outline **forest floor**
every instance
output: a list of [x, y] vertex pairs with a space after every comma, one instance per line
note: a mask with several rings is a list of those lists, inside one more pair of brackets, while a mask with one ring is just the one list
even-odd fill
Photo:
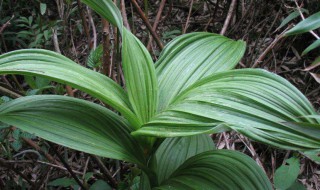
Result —
[[[220, 33], [232, 39], [245, 41], [247, 45], [246, 53], [237, 68], [262, 68], [280, 75], [288, 80], [304, 94], [319, 112], [320, 108], [320, 76], [311, 73], [320, 73], [319, 49], [312, 51], [305, 56], [301, 56], [302, 51], [309, 45], [316, 40], [313, 35], [308, 33], [301, 35], [286, 37], [282, 34], [301, 20], [301, 15], [297, 17], [283, 26], [279, 27], [285, 18], [297, 9], [296, 1], [276, 0], [267, 1], [261, 0], [240, 0], [233, 6], [231, 0], [149, 0], [147, 5], [142, 1], [137, 1], [148, 21], [143, 20], [130, 1], [126, 2], [123, 11], [127, 18], [127, 24], [135, 35], [146, 45], [156, 61], [161, 48], [151, 36], [147, 24], [152, 27], [160, 41], [165, 45], [174, 38], [184, 33], [208, 31], [206, 32]], [[43, 48], [58, 51], [82, 65], [86, 65], [89, 52], [100, 44], [109, 45], [111, 50], [109, 54], [116, 61], [117, 54], [112, 49], [117, 40], [114, 28], [105, 23], [101, 22], [100, 18], [84, 5], [79, 10], [79, 4], [75, 1], [60, 0], [52, 1], [40, 1], [46, 5], [45, 13], [40, 14], [41, 10], [35, 6], [39, 1], [21, 1], [1, 2], [0, 17], [0, 53], [23, 48]], [[2, 129], [0, 136], [0, 161], [8, 163], [8, 167], [0, 167], [0, 189], [23, 189], [31, 184], [40, 189], [56, 179], [66, 177], [70, 178], [71, 182], [65, 181], [67, 187], [72, 186], [72, 179], [66, 168], [59, 162], [55, 152], [62, 154], [74, 172], [81, 175], [90, 183], [97, 178], [107, 179], [101, 167], [91, 155], [56, 145], [52, 146], [42, 139], [26, 136], [23, 132], [13, 127]], [[253, 141], [235, 132], [227, 132], [213, 136], [217, 149], [229, 149], [241, 151], [252, 157], [264, 170], [272, 181], [277, 168], [285, 164], [286, 160], [297, 153], [290, 151], [276, 149]], [[320, 165], [299, 154], [301, 167], [298, 181], [308, 189], [320, 190]], [[103, 159], [104, 164], [115, 180], [129, 183], [132, 176], [128, 176], [126, 172], [134, 167], [130, 164], [108, 159]], [[0, 87], [6, 87], [19, 96], [32, 91], [22, 76], [7, 76], [1, 78]], [[316, 0], [297, 1], [299, 6], [308, 11], [302, 12], [306, 17], [320, 10], [320, 3]], [[85, 94], [76, 90], [60, 86], [52, 90], [43, 90], [43, 92], [71, 95], [87, 99], [93, 99]], [[118, 82], [123, 81], [120, 70], [111, 64], [105, 69], [105, 73]], [[2, 91], [2, 101], [12, 98], [16, 98], [14, 94], [6, 94]]]

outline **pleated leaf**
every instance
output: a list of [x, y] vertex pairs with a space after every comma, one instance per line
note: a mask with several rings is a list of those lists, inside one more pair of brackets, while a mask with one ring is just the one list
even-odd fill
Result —
[[214, 144], [211, 138], [207, 135], [202, 134], [194, 136], [186, 137], [182, 137], [168, 138], [164, 140], [157, 150], [150, 164], [153, 168], [153, 169], [157, 174], [158, 178], [158, 182], [160, 183], [167, 179], [178, 167], [184, 163], [187, 159], [200, 153], [214, 149]]
[[135, 113], [139, 119], [142, 124], [146, 123], [155, 113], [157, 108], [158, 96], [158, 86], [157, 79], [155, 74], [155, 70], [152, 59], [146, 48], [144, 46], [131, 32], [124, 28], [123, 31], [122, 57], [123, 63], [124, 75], [126, 82], [126, 86], [130, 102]]
[[108, 0], [81, 0], [82, 2], [86, 4], [92, 9], [100, 15], [107, 20], [112, 24], [120, 29], [120, 32], [123, 25], [122, 17], [120, 12], [119, 10], [113, 2], [114, 1]]
[[158, 98], [158, 87], [157, 80], [155, 72], [154, 64], [151, 57], [149, 53], [142, 43], [128, 30], [122, 27], [122, 20], [121, 15], [119, 11], [112, 1], [106, 0], [101, 0], [93, 1], [83, 0], [83, 2], [90, 6], [94, 10], [104, 18], [108, 20], [112, 23], [118, 27], [121, 32], [122, 36], [122, 63], [124, 71], [124, 75], [129, 98], [131, 104], [134, 112], [137, 116], [141, 125], [132, 125], [136, 128], [147, 122], [154, 115], [157, 108]]
[[159, 187], [153, 188], [153, 190], [165, 190], [169, 189], [180, 190], [221, 189], [228, 190], [242, 189], [251, 190], [265, 190], [272, 189], [271, 184], [264, 172], [262, 170], [251, 158], [239, 152], [227, 150], [214, 150], [210, 151], [207, 151], [190, 158], [172, 174], [168, 180], [163, 182]]
[[156, 68], [159, 84], [159, 110], [161, 111], [165, 109], [173, 99], [176, 96], [185, 89], [197, 81], [205, 77], [217, 72], [229, 70], [235, 67], [243, 55], [245, 50], [245, 43], [242, 41], [234, 41], [223, 36], [210, 33], [200, 32], [196, 33], [187, 34], [176, 38], [167, 45], [162, 52], [158, 61], [156, 64]]
[[64, 96], [50, 95], [40, 95], [36, 96], [28, 96], [11, 101], [0, 106], [0, 121], [18, 127], [25, 131], [38, 136], [42, 138], [73, 149], [100, 156], [132, 162], [140, 165], [144, 164], [143, 152], [138, 143], [131, 137], [128, 123], [122, 118], [106, 108], [96, 104], [83, 100]]
[[[315, 137], [319, 137], [320, 135], [320, 130], [319, 132], [320, 126], [320, 124], [314, 124], [303, 122], [288, 122], [284, 124], [292, 128], [296, 128], [302, 130], [308, 131], [309, 133], [314, 135]], [[309, 151], [303, 151], [302, 153], [310, 159], [319, 164], [320, 164], [320, 146], [318, 149]], [[314, 118], [320, 121], [320, 115], [314, 115], [310, 116], [305, 116], [308, 118]]]
[[285, 149], [303, 150], [320, 149], [320, 142], [319, 127], [298, 127], [286, 125], [286, 122], [303, 122], [313, 124], [318, 124], [317, 120], [312, 118], [305, 118], [300, 116], [313, 115], [318, 115], [305, 97], [291, 84], [281, 77], [263, 70], [248, 69], [230, 71], [216, 74], [202, 80], [192, 86], [175, 99], [168, 109], [158, 115], [146, 125], [132, 134], [138, 135], [150, 135], [162, 137], [171, 136], [179, 136], [195, 134], [203, 132], [219, 132], [221, 126], [225, 126], [237, 131], [255, 140]]
[[130, 103], [126, 93], [119, 85], [109, 78], [101, 74], [85, 68], [81, 66], [69, 59], [57, 53], [48, 50], [32, 49], [28, 49], [26, 50], [20, 50], [11, 52], [6, 54], [0, 55], [0, 74], [15, 74], [26, 75], [39, 76], [58, 82], [69, 85], [85, 92], [103, 101], [122, 113], [134, 125], [138, 125], [137, 120], [130, 109]]
[[311, 31], [312, 30], [316, 29], [320, 27], [320, 12], [318, 12], [314, 14], [305, 19], [300, 22], [295, 26], [291, 29], [284, 34], [288, 36], [292, 35], [295, 35]]

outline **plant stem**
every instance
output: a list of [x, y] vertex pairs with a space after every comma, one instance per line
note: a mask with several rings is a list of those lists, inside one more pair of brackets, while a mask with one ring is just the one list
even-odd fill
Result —
[[158, 178], [155, 172], [151, 170], [151, 169], [144, 165], [138, 165], [139, 168], [141, 168], [143, 172], [146, 172], [144, 173], [148, 176], [151, 187], [152, 189], [152, 187], [156, 187], [160, 184], [158, 182]]
[[91, 48], [92, 48], [90, 44], [91, 44], [91, 38], [88, 26], [87, 24], [85, 15], [83, 9], [82, 5], [80, 1], [81, 0], [77, 0], [78, 8], [78, 9], [80, 13], [81, 18], [84, 30], [87, 37], [88, 42], [88, 46], [89, 52]]
[[104, 19], [102, 19], [103, 29], [103, 43], [102, 41], [103, 47], [103, 61], [101, 73], [105, 75], [108, 73], [110, 65], [110, 56], [109, 52], [110, 44], [110, 37], [109, 26], [110, 26], [108, 21]]
[[163, 45], [160, 39], [154, 30], [153, 30], [151, 25], [145, 14], [143, 12], [140, 7], [136, 1], [137, 0], [131, 0], [131, 1], [139, 15], [140, 15], [141, 18], [144, 22], [146, 26], [155, 40], [157, 44], [161, 51], [163, 49]]
[[82, 189], [89, 190], [79, 179], [73, 171], [69, 165], [62, 157], [57, 151], [54, 147], [54, 144], [48, 141], [48, 143], [56, 155], [64, 166], [75, 180]]

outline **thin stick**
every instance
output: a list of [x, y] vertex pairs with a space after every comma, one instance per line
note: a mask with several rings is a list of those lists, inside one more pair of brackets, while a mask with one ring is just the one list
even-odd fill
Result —
[[124, 0], [121, 0], [121, 5], [120, 3], [121, 8], [121, 12], [123, 20], [124, 26], [130, 31], [131, 31], [129, 23], [127, 17], [126, 11], [125, 4]]
[[164, 49], [163, 48], [163, 45], [160, 39], [154, 30], [153, 30], [151, 25], [149, 21], [137, 3], [136, 0], [131, 0], [131, 2], [134, 6], [136, 10], [140, 16], [141, 18], [144, 22], [149, 31], [155, 40], [160, 50]]
[[222, 35], [224, 35], [228, 27], [233, 14], [234, 10], [236, 6], [236, 2], [237, 2], [236, 0], [232, 0], [232, 1], [229, 8], [226, 19], [225, 20], [223, 27], [220, 33]]
[[83, 9], [82, 5], [80, 1], [81, 0], [77, 0], [78, 7], [80, 14], [82, 22], [83, 27], [86, 34], [89, 46], [89, 50], [91, 49], [90, 45], [91, 41], [91, 38], [88, 26], [87, 24], [85, 15]]
[[1, 166], [13, 171], [20, 176], [25, 180], [33, 187], [35, 187], [34, 181], [33, 183], [26, 175], [25, 175], [17, 169], [12, 166], [11, 164], [7, 164], [6, 160], [5, 160], [1, 158], [0, 159], [0, 166]]
[[89, 190], [79, 179], [73, 171], [69, 165], [62, 157], [54, 147], [54, 144], [48, 141], [48, 143], [51, 147], [53, 151], [62, 163], [64, 166], [75, 180], [82, 189]]
[[[301, 9], [296, 0], [295, 1], [295, 3], [299, 12], [302, 19], [303, 20], [305, 20], [305, 18], [301, 10]], [[316, 39], [320, 39], [320, 37], [312, 30], [310, 30], [309, 33], [311, 33]]]
[[109, 184], [113, 187], [116, 187], [117, 186], [117, 182], [112, 176], [112, 174], [106, 167], [99, 157], [98, 157], [94, 155], [93, 154], [93, 158], [97, 161], [96, 162], [101, 170], [102, 170], [103, 173], [107, 178], [110, 182], [112, 184]]
[[193, 4], [193, 0], [191, 0], [189, 11], [187, 19], [185, 26], [183, 30], [183, 34], [187, 32], [186, 31], [189, 25], [189, 22], [192, 11]]
[[[52, 29], [53, 33], [53, 42], [55, 50], [57, 53], [61, 54], [61, 50], [60, 49], [58, 40], [57, 33], [56, 29]], [[72, 97], [74, 97], [74, 93], [72, 87], [67, 85], [65, 86], [67, 94]]]
[[19, 94], [8, 89], [1, 86], [0, 87], [0, 94], [8, 96], [12, 98], [18, 98], [23, 96]]
[[259, 65], [258, 64], [262, 62], [265, 57], [276, 44], [283, 38], [285, 33], [288, 29], [287, 27], [281, 34], [277, 36], [274, 40], [264, 51], [255, 62], [251, 68], [255, 68]]
[[97, 34], [96, 29], [93, 18], [92, 19], [91, 9], [88, 7], [87, 6], [88, 17], [90, 24], [92, 28], [93, 37], [92, 42], [93, 40], [93, 45], [92, 49], [96, 49], [97, 45]]
[[[155, 21], [152, 28], [154, 32], [155, 31], [156, 31], [157, 28], [161, 17], [161, 15], [163, 11], [166, 1], [167, 0], [162, 0], [159, 7], [155, 20]], [[150, 52], [151, 43], [153, 39], [151, 35], [150, 37], [147, 45], [147, 48]]]
[[5, 24], [0, 27], [0, 34], [2, 34], [3, 30], [8, 26], [12, 23], [10, 23], [11, 21], [14, 17], [14, 14]]
[[46, 157], [46, 159], [55, 164], [61, 166], [62, 164], [60, 163], [55, 159], [50, 154], [45, 152], [33, 141], [29, 139], [22, 137], [21, 139], [25, 142], [30, 146], [32, 147], [40, 153]]
[[110, 25], [108, 21], [104, 19], [102, 19], [103, 29], [103, 43], [102, 41], [103, 47], [103, 62], [102, 66], [101, 73], [105, 75], [108, 73], [110, 65], [110, 55], [109, 51], [110, 45]]

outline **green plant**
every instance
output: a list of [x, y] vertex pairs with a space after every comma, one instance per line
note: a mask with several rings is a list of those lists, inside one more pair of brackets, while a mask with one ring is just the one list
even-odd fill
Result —
[[291, 84], [279, 76], [260, 69], [247, 69], [233, 70], [245, 51], [245, 43], [241, 41], [234, 41], [222, 36], [205, 32], [186, 34], [174, 39], [164, 49], [155, 65], [145, 47], [133, 34], [123, 27], [121, 15], [111, 0], [82, 0], [90, 7], [118, 28], [122, 36], [122, 61], [126, 86], [125, 90], [106, 76], [80, 66], [62, 55], [46, 50], [35, 49], [14, 51], [0, 56], [0, 74], [19, 74], [45, 77], [51, 80], [67, 84], [94, 96], [121, 113], [122, 117], [100, 105], [70, 97], [51, 95], [28, 96], [11, 101], [0, 106], [0, 121], [15, 126], [48, 140], [74, 149], [101, 156], [135, 163], [142, 171], [140, 178], [140, 189], [273, 189], [267, 177], [251, 158], [239, 152], [226, 150], [214, 150], [212, 139], [205, 133], [217, 133], [230, 130], [234, 130], [253, 139], [276, 147], [303, 152], [307, 151], [313, 156], [320, 151], [320, 133], [319, 116], [305, 97]]
[[[318, 12], [301, 21], [295, 26], [284, 34], [287, 36], [302, 34], [308, 32], [310, 32], [316, 39], [313, 43], [306, 48], [302, 53], [301, 56], [303, 56], [307, 54], [320, 46], [320, 38], [313, 30], [320, 28], [320, 12]], [[312, 63], [310, 66], [305, 69], [305, 71], [309, 71], [319, 66], [320, 65], [319, 58], [318, 56]], [[319, 83], [320, 83], [320, 74], [318, 73], [314, 73], [310, 72], [311, 76]], [[300, 11], [301, 16], [303, 17], [302, 13], [303, 9], [301, 11], [299, 7], [298, 14]]]
[[274, 186], [278, 189], [288, 189], [288, 188], [297, 186], [299, 184], [296, 180], [299, 174], [300, 170], [300, 159], [296, 157], [291, 157], [291, 158], [286, 160], [284, 165], [280, 166], [276, 171], [274, 177]]

